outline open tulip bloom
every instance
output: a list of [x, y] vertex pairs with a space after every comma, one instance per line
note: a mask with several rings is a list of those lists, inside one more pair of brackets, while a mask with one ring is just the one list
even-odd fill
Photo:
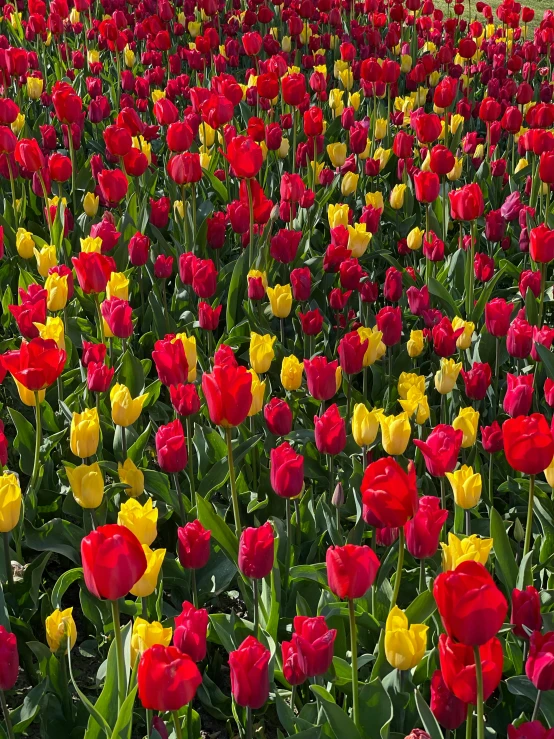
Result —
[[[4, 4], [0, 21], [0, 548], [2, 599], [0, 634], [0, 736], [65, 734], [74, 736], [198, 738], [202, 732], [253, 736], [445, 737], [551, 739], [554, 644], [549, 578], [554, 537], [554, 271], [554, 12], [535, 3], [416, 0], [232, 0], [143, 0], [33, 0]], [[97, 680], [86, 680], [83, 657]]]

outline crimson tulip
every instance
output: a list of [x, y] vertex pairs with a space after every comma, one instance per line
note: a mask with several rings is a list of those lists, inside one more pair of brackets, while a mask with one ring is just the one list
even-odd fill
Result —
[[[457, 642], [445, 634], [440, 634], [439, 639], [439, 656], [442, 675], [447, 688], [463, 703], [477, 704], [477, 685], [475, 661], [473, 648]], [[483, 677], [483, 699], [487, 700], [497, 687], [502, 677], [503, 659], [502, 645], [498, 638], [494, 637], [487, 642], [479, 646], [479, 651]]]
[[363, 597], [375, 580], [379, 566], [379, 561], [374, 551], [367, 546], [359, 546], [351, 544], [347, 544], [343, 546], [329, 546], [326, 555], [326, 563], [329, 588], [339, 599], [347, 599], [351, 600]]
[[151, 647], [144, 652], [140, 659], [137, 676], [139, 698], [144, 708], [161, 712], [172, 711], [178, 711], [193, 700], [197, 689], [202, 682], [202, 676], [192, 658], [181, 651], [175, 646], [166, 647], [158, 644]]
[[440, 533], [448, 517], [448, 511], [440, 507], [440, 499], [434, 496], [423, 496], [419, 501], [417, 510], [412, 518], [403, 525], [406, 539], [406, 546], [410, 554], [417, 559], [423, 559], [433, 557], [438, 549]]
[[302, 455], [295, 453], [288, 442], [285, 442], [270, 451], [270, 480], [271, 486], [274, 492], [281, 497], [286, 498], [293, 498], [299, 495], [302, 491], [304, 484], [304, 459]]
[[182, 653], [187, 655], [195, 662], [200, 662], [206, 657], [207, 645], [206, 640], [209, 618], [207, 610], [202, 608], [200, 609], [195, 608], [190, 602], [186, 601], [182, 605], [182, 611], [175, 619], [175, 627], [173, 637], [174, 646]]
[[185, 469], [188, 460], [187, 445], [183, 428], [180, 420], [177, 419], [167, 424], [160, 426], [157, 431], [155, 437], [155, 441], [158, 464], [163, 471], [168, 474], [175, 474]]
[[530, 475], [536, 475], [548, 467], [554, 456], [554, 442], [550, 428], [543, 414], [536, 413], [529, 416], [520, 416], [506, 420], [502, 426], [504, 447], [507, 463], [515, 470]]
[[447, 472], [451, 472], [455, 469], [463, 438], [463, 432], [459, 429], [455, 429], [451, 426], [447, 424], [437, 424], [425, 441], [414, 439], [414, 445], [420, 449], [424, 457], [427, 469], [431, 475], [438, 477], [444, 476]]
[[178, 555], [181, 565], [186, 569], [200, 569], [206, 565], [210, 556], [210, 547], [211, 531], [205, 529], [199, 521], [195, 520], [186, 524], [177, 530], [178, 538]]
[[231, 683], [231, 691], [235, 701], [238, 705], [255, 709], [261, 708], [267, 700], [269, 695], [269, 677], [268, 668], [270, 657], [270, 651], [259, 642], [254, 636], [250, 635], [242, 643], [237, 650], [231, 652], [229, 656]]
[[418, 500], [415, 468], [413, 463], [409, 463], [406, 473], [398, 462], [390, 457], [384, 457], [369, 464], [365, 471], [361, 485], [362, 500], [364, 504], [379, 522], [379, 526], [396, 527], [404, 526], [416, 513], [418, 506]]
[[87, 588], [96, 598], [103, 598], [114, 601], [128, 594], [145, 572], [147, 567], [147, 561], [141, 544], [133, 532], [124, 526], [116, 524], [107, 524], [92, 531], [81, 540], [81, 554], [84, 578]]

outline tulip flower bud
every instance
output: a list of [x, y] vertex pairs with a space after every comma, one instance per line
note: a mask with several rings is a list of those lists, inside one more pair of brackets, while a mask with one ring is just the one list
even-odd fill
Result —
[[345, 499], [343, 487], [342, 483], [339, 482], [335, 487], [331, 501], [333, 506], [339, 508], [344, 505]]
[[67, 653], [68, 644], [70, 649], [74, 647], [77, 637], [77, 632], [75, 623], [72, 614], [73, 608], [70, 607], [61, 612], [58, 608], [46, 618], [45, 627], [47, 641], [51, 651], [55, 653], [62, 648], [63, 654]]

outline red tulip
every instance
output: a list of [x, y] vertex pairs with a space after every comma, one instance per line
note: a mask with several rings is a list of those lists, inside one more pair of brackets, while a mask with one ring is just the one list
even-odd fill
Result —
[[173, 406], [179, 415], [187, 417], [196, 414], [200, 409], [200, 400], [196, 386], [193, 384], [179, 384], [170, 386], [170, 398]]
[[106, 392], [113, 378], [115, 372], [115, 368], [110, 368], [103, 363], [90, 362], [87, 367], [87, 386], [89, 391], [94, 392]]
[[281, 79], [283, 99], [285, 103], [291, 106], [296, 107], [300, 105], [304, 99], [306, 92], [306, 83], [304, 75], [300, 73], [291, 73]]
[[116, 271], [116, 266], [113, 258], [94, 252], [81, 252], [78, 257], [73, 257], [72, 261], [77, 277], [80, 286], [84, 293], [98, 293], [105, 292], [107, 283], [113, 271]]
[[499, 337], [506, 336], [510, 325], [510, 320], [513, 309], [513, 304], [507, 303], [505, 299], [501, 298], [494, 298], [485, 305], [485, 323], [488, 331], [492, 336]]
[[177, 530], [178, 536], [178, 555], [181, 565], [186, 569], [200, 569], [208, 563], [210, 556], [210, 547], [211, 531], [205, 529], [199, 521], [195, 520], [186, 524]]
[[274, 396], [264, 408], [264, 418], [267, 424], [269, 432], [277, 436], [285, 436], [291, 432], [293, 420], [292, 412], [287, 402]]
[[12, 689], [17, 681], [19, 669], [19, 658], [17, 646], [17, 640], [15, 634], [6, 630], [4, 626], [0, 626], [0, 690], [4, 691]]
[[359, 546], [350, 544], [343, 546], [332, 546], [328, 548], [326, 556], [326, 563], [329, 588], [339, 599], [353, 599], [363, 597], [375, 580], [379, 566], [379, 561], [374, 551], [367, 546]]
[[514, 588], [512, 592], [512, 609], [510, 623], [514, 625], [513, 631], [516, 636], [527, 639], [529, 635], [528, 631], [540, 631], [542, 627], [541, 606], [539, 592], [532, 586], [528, 586], [523, 590]]
[[336, 394], [336, 373], [338, 366], [338, 359], [330, 362], [323, 356], [317, 356], [310, 360], [304, 360], [304, 368], [306, 376], [308, 391], [315, 399], [325, 401], [330, 399]]
[[50, 177], [53, 181], [62, 183], [65, 182], [71, 178], [72, 168], [71, 159], [63, 154], [55, 153], [49, 157], [48, 166]]
[[175, 619], [175, 628], [173, 636], [173, 642], [175, 647], [181, 652], [187, 655], [195, 662], [200, 662], [205, 658], [207, 649], [206, 640], [209, 617], [206, 609], [196, 609], [190, 602], [186, 601], [182, 603], [182, 612]]
[[30, 172], [36, 172], [43, 169], [46, 165], [46, 161], [44, 156], [36, 139], [20, 139], [15, 148], [15, 161]]
[[46, 295], [39, 299], [25, 302], [19, 305], [13, 304], [8, 305], [9, 310], [15, 319], [19, 331], [24, 338], [29, 339], [37, 338], [40, 332], [34, 323], [46, 323]]
[[144, 652], [141, 657], [138, 669], [138, 692], [139, 698], [144, 708], [161, 712], [172, 711], [178, 711], [193, 700], [197, 689], [202, 682], [202, 677], [195, 663], [191, 657], [183, 653], [175, 646], [166, 647], [161, 645], [155, 645]]
[[242, 532], [239, 544], [238, 561], [238, 565], [241, 572], [247, 577], [254, 579], [261, 579], [269, 575], [273, 567], [274, 561], [274, 530], [272, 525], [269, 521], [257, 528], [247, 528]]
[[131, 135], [127, 129], [123, 127], [115, 125], [109, 125], [103, 132], [103, 136], [107, 149], [113, 156], [122, 157], [129, 153], [132, 147], [132, 139]]
[[202, 171], [200, 163], [200, 158], [198, 153], [194, 153], [184, 152], [186, 153], [177, 154], [171, 157], [167, 164], [167, 170], [170, 177], [176, 184], [181, 185], [195, 183], [201, 180], [202, 176]]
[[[441, 670], [446, 686], [458, 699], [465, 703], [477, 704], [477, 682], [473, 648], [456, 642], [445, 634], [441, 634], [439, 638], [439, 654]], [[502, 677], [503, 657], [501, 642], [494, 636], [492, 639], [479, 647], [483, 676], [483, 697], [486, 701], [497, 687]]]
[[383, 333], [382, 340], [384, 344], [388, 347], [392, 346], [400, 342], [402, 331], [402, 313], [400, 307], [396, 307], [386, 306], [379, 311], [376, 316], [377, 329]]
[[470, 370], [466, 371], [462, 369], [461, 372], [464, 382], [466, 395], [469, 399], [476, 400], [483, 400], [491, 383], [492, 371], [489, 363], [481, 363], [475, 362]]
[[150, 250], [150, 241], [149, 237], [138, 232], [130, 238], [128, 246], [129, 260], [133, 266], [144, 266], [148, 261]]
[[485, 427], [486, 426], [481, 427], [482, 442], [484, 450], [491, 454], [503, 450], [504, 446], [502, 429], [496, 420], [489, 426]]
[[444, 728], [450, 731], [454, 731], [465, 721], [467, 714], [467, 708], [466, 704], [454, 695], [447, 687], [440, 670], [436, 670], [431, 679], [431, 695], [430, 708], [440, 725]]
[[440, 499], [434, 496], [423, 496], [419, 501], [419, 506], [413, 518], [405, 523], [404, 528], [407, 549], [412, 556], [418, 559], [423, 559], [433, 557], [438, 549], [440, 533], [448, 517], [448, 511], [440, 507]]
[[212, 297], [216, 291], [217, 287], [217, 271], [213, 262], [211, 259], [198, 259], [195, 265], [192, 282], [192, 286], [193, 290], [198, 297], [207, 299]]
[[270, 254], [272, 258], [281, 263], [286, 264], [293, 262], [296, 257], [298, 247], [303, 235], [302, 231], [298, 231], [289, 229], [280, 229], [276, 235], [272, 237], [270, 244]]
[[330, 668], [333, 658], [333, 651], [334, 643], [337, 633], [336, 629], [329, 629], [323, 616], [314, 617], [296, 616], [293, 620], [294, 631], [293, 638], [303, 670], [308, 677], [313, 677], [324, 674]]
[[167, 132], [166, 142], [169, 150], [173, 152], [183, 152], [189, 149], [192, 143], [194, 137], [193, 132], [190, 126], [187, 122], [175, 122], [168, 125]]
[[530, 231], [529, 248], [530, 256], [535, 262], [542, 263], [550, 263], [554, 258], [554, 231], [542, 223]]
[[462, 220], [469, 221], [474, 220], [482, 215], [484, 210], [484, 201], [482, 191], [478, 183], [473, 183], [464, 186], [457, 190], [451, 191], [449, 195], [451, 211], [451, 217], [455, 220]]
[[283, 641], [281, 645], [281, 649], [283, 669], [283, 675], [290, 685], [298, 685], [304, 683], [307, 677], [305, 670], [306, 665], [305, 660], [300, 655], [298, 648], [297, 640], [293, 638], [291, 641]]
[[525, 666], [525, 671], [527, 676], [536, 688], [541, 691], [554, 689], [554, 632], [550, 631], [543, 635], [540, 631], [534, 631], [530, 638], [530, 645], [529, 654]]
[[128, 181], [126, 175], [120, 170], [109, 170], [103, 169], [98, 176], [98, 181], [101, 193], [103, 197], [110, 206], [118, 205], [126, 195], [128, 190]]
[[58, 82], [54, 86], [53, 90], [52, 101], [56, 116], [61, 123], [68, 124], [75, 123], [80, 118], [82, 110], [82, 100], [68, 83]]
[[453, 570], [440, 574], [435, 581], [433, 591], [439, 612], [448, 635], [466, 645], [472, 646], [484, 644], [497, 634], [505, 619], [508, 606], [505, 598], [484, 566], [476, 561], [464, 561]]
[[348, 375], [356, 374], [362, 371], [363, 367], [363, 361], [368, 345], [368, 339], [362, 341], [357, 331], [351, 331], [343, 336], [339, 342], [338, 351], [341, 367], [343, 372]]
[[343, 450], [346, 444], [346, 428], [344, 419], [341, 417], [336, 404], [333, 404], [321, 415], [314, 417], [315, 431], [315, 441], [318, 451], [323, 454], [337, 455]]
[[543, 414], [536, 413], [529, 416], [522, 416], [511, 418], [504, 422], [502, 429], [503, 433], [504, 449], [507, 461], [512, 469], [531, 475], [538, 474], [548, 467], [554, 456], [554, 442], [550, 428]]
[[412, 114], [411, 120], [411, 124], [415, 129], [418, 140], [422, 143], [430, 143], [438, 139], [442, 129], [440, 117], [433, 113], [420, 113], [418, 114]]
[[231, 682], [231, 691], [236, 703], [240, 706], [258, 709], [262, 707], [269, 697], [269, 681], [268, 666], [270, 658], [270, 651], [259, 642], [254, 636], [250, 635], [242, 643], [238, 649], [230, 653], [229, 659]]
[[455, 353], [457, 339], [464, 333], [464, 327], [454, 330], [450, 321], [445, 315], [432, 329], [433, 348], [435, 353], [441, 357], [448, 357]]
[[528, 414], [531, 408], [533, 393], [534, 376], [531, 374], [517, 376], [507, 372], [507, 388], [503, 403], [503, 407], [505, 411], [509, 416], [514, 417]]
[[252, 403], [252, 376], [243, 366], [221, 366], [216, 364], [211, 373], [204, 373], [202, 377], [202, 388], [207, 404], [212, 423], [226, 427], [238, 426], [246, 419]]
[[263, 155], [260, 146], [249, 137], [245, 136], [235, 136], [229, 145], [225, 155], [231, 166], [236, 177], [240, 178], [249, 179], [255, 177], [261, 168], [263, 161]]
[[457, 460], [461, 446], [463, 435], [460, 429], [456, 430], [452, 426], [445, 424], [438, 424], [433, 430], [425, 442], [414, 438], [414, 443], [421, 451], [424, 457], [428, 471], [433, 475], [439, 477], [443, 476], [448, 472], [452, 472], [457, 464]]
[[185, 436], [180, 419], [177, 419], [167, 424], [160, 426], [157, 431], [155, 437], [155, 441], [158, 464], [163, 471], [168, 474], [175, 474], [185, 469], [188, 460], [187, 445]]
[[63, 370], [66, 358], [65, 350], [59, 349], [55, 341], [50, 339], [46, 340], [39, 338], [35, 338], [28, 342], [22, 341], [20, 349], [6, 352], [1, 358], [2, 365], [17, 381], [29, 390], [35, 392], [45, 389], [55, 382]]
[[183, 343], [180, 339], [174, 339], [170, 334], [164, 338], [155, 342], [154, 349], [152, 356], [160, 381], [167, 386], [173, 386], [187, 383], [189, 369]]
[[508, 739], [554, 739], [554, 729], [546, 729], [539, 719], [534, 721], [530, 721], [519, 724], [517, 728], [513, 725], [508, 725], [507, 732]]
[[416, 474], [414, 465], [410, 462], [406, 473], [395, 459], [390, 457], [384, 457], [369, 464], [365, 471], [361, 486], [362, 501], [376, 519], [380, 522], [379, 526], [394, 527], [402, 526], [415, 515], [418, 507], [418, 499], [416, 483]]
[[418, 171], [414, 175], [415, 196], [418, 201], [427, 204], [434, 202], [438, 197], [440, 189], [440, 181], [438, 175], [433, 172]]
[[101, 308], [101, 313], [111, 332], [114, 336], [123, 339], [129, 338], [133, 334], [132, 309], [128, 301], [115, 297], [103, 301]]
[[85, 583], [88, 589], [95, 597], [116, 600], [127, 595], [146, 571], [147, 563], [143, 549], [139, 541], [129, 528], [115, 524], [109, 524], [99, 527], [83, 538], [81, 542], [81, 554]]
[[271, 486], [274, 492], [281, 497], [286, 498], [293, 498], [299, 495], [302, 491], [304, 483], [304, 459], [302, 455], [295, 452], [287, 441], [276, 448], [271, 450], [270, 455], [270, 480]]

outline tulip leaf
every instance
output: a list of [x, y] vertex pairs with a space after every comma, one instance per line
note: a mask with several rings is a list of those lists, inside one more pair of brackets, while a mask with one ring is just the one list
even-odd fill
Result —
[[133, 709], [138, 686], [135, 686], [127, 696], [119, 712], [117, 721], [110, 739], [130, 739], [133, 725]]
[[484, 312], [486, 304], [489, 300], [498, 282], [503, 275], [505, 269], [500, 268], [492, 278], [481, 291], [479, 298], [473, 309], [471, 316], [471, 321], [477, 324]]
[[546, 373], [550, 379], [554, 379], [554, 357], [551, 351], [541, 344], [535, 341], [535, 348], [538, 354], [544, 365]]
[[439, 281], [432, 277], [431, 277], [428, 284], [429, 292], [440, 300], [444, 306], [450, 309], [449, 312], [450, 316], [460, 316], [460, 311], [451, 294], [444, 285], [442, 285]]
[[21, 706], [10, 712], [10, 716], [12, 723], [13, 730], [15, 734], [23, 734], [37, 716], [40, 710], [42, 701], [47, 687], [48, 680], [44, 679], [27, 693]]
[[198, 517], [203, 526], [210, 530], [214, 538], [228, 557], [236, 564], [238, 560], [238, 541], [236, 536], [222, 518], [216, 511], [212, 503], [197, 495], [197, 509]]
[[510, 593], [516, 585], [518, 574], [518, 568], [505, 527], [504, 522], [499, 513], [494, 508], [490, 508], [490, 535], [493, 540], [493, 545], [496, 557], [496, 567], [500, 570], [499, 574], [506, 587]]
[[26, 474], [30, 476], [33, 469], [35, 441], [35, 430], [33, 426], [23, 415], [13, 408], [7, 408], [17, 432], [13, 445], [20, 455], [20, 469]]
[[[507, 679], [506, 684], [510, 693], [517, 696], [523, 696], [529, 699], [532, 703], [529, 704], [529, 714], [532, 710], [532, 706], [536, 701], [538, 691], [526, 675], [518, 675]], [[549, 727], [554, 727], [554, 691], [542, 691], [539, 711], [543, 716]]]
[[130, 350], [126, 350], [117, 373], [118, 382], [127, 386], [133, 398], [141, 394], [144, 386], [144, 370], [140, 360], [133, 355]]
[[364, 684], [360, 691], [360, 722], [364, 729], [364, 739], [384, 739], [389, 736], [390, 724], [393, 718], [394, 712], [392, 701], [389, 694], [385, 689], [380, 679], [376, 678], [368, 683]]
[[228, 290], [226, 314], [226, 326], [228, 332], [237, 324], [237, 318], [238, 306], [241, 304], [243, 295], [246, 287], [248, 270], [247, 251], [244, 251], [235, 262]]
[[437, 607], [435, 599], [432, 592], [427, 590], [418, 595], [408, 607], [405, 612], [410, 624], [420, 624], [425, 622], [435, 611]]
[[206, 169], [203, 169], [203, 174], [209, 181], [218, 196], [223, 203], [227, 203], [229, 200], [229, 195], [227, 190], [225, 186], [213, 173]]
[[146, 428], [134, 443], [132, 444], [128, 450], [128, 458], [130, 458], [134, 464], [138, 466], [142, 458], [146, 445], [148, 442], [151, 432], [151, 424], [149, 423]]
[[532, 568], [533, 552], [529, 551], [522, 559], [519, 566], [517, 581], [516, 586], [519, 590], [523, 590], [528, 586], [533, 585], [533, 577]]
[[76, 581], [83, 577], [83, 569], [80, 567], [65, 571], [58, 579], [52, 591], [51, 600], [53, 608], [57, 609], [61, 609], [62, 597], [70, 586]]
[[80, 564], [80, 544], [84, 534], [82, 529], [66, 520], [59, 518], [54, 518], [36, 529], [28, 520], [24, 524], [25, 538], [27, 546], [37, 551], [56, 552], [66, 557], [76, 564]]
[[431, 738], [432, 739], [443, 739], [443, 735], [440, 727], [434, 715], [417, 688], [415, 691], [415, 700], [418, 711], [419, 714], [425, 729]]
[[352, 720], [335, 702], [331, 694], [321, 686], [317, 685], [311, 685], [310, 689], [319, 700], [321, 707], [334, 734], [338, 737], [349, 737], [349, 739], [361, 739], [361, 735], [358, 729]]

